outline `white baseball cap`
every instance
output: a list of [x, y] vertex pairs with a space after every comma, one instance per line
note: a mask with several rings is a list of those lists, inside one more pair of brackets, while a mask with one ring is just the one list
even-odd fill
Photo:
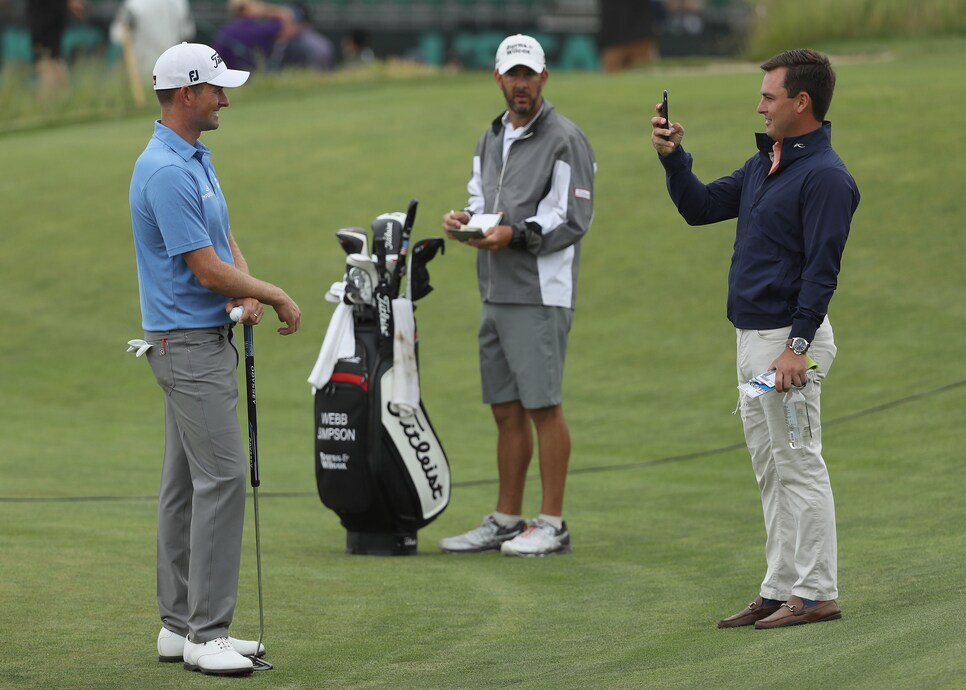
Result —
[[168, 49], [158, 58], [153, 71], [154, 90], [170, 89], [204, 83], [222, 87], [239, 87], [247, 81], [251, 72], [229, 69], [223, 60], [213, 48], [203, 44], [183, 42]]
[[523, 65], [538, 73], [542, 73], [545, 69], [545, 53], [537, 40], [529, 36], [521, 34], [517, 34], [506, 38], [502, 41], [496, 52], [495, 67], [499, 74], [504, 74], [516, 65]]

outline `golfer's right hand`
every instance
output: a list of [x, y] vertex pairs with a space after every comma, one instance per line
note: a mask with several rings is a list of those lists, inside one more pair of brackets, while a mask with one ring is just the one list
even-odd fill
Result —
[[449, 233], [449, 231], [457, 229], [470, 220], [470, 214], [464, 211], [450, 211], [442, 217], [442, 227], [447, 233], [450, 239], [454, 239]]
[[[682, 140], [684, 135], [684, 128], [678, 123], [666, 123], [664, 118], [660, 115], [663, 104], [659, 103], [655, 105], [656, 116], [651, 118], [652, 131], [651, 142], [656, 151], [664, 158], [680, 146]], [[665, 139], [664, 137], [670, 135], [670, 140]]]
[[279, 318], [279, 320], [287, 326], [277, 329], [278, 333], [282, 335], [289, 335], [296, 332], [299, 329], [301, 313], [297, 304], [286, 295], [285, 301], [273, 306]]

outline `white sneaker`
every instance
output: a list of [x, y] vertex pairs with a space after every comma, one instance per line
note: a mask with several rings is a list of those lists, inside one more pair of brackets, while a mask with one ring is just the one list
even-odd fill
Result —
[[[160, 662], [169, 663], [182, 662], [184, 658], [184, 650], [186, 638], [162, 627], [157, 642], [159, 658]], [[243, 656], [263, 656], [266, 650], [264, 645], [255, 641], [239, 640], [229, 636], [228, 641], [236, 651]]]
[[235, 650], [227, 637], [223, 637], [200, 644], [196, 644], [187, 639], [184, 646], [184, 666], [186, 670], [197, 671], [212, 675], [242, 675], [252, 673], [254, 669], [252, 660], [241, 655]]
[[566, 521], [559, 530], [543, 519], [538, 518], [531, 522], [529, 528], [521, 534], [501, 545], [501, 551], [504, 555], [521, 556], [544, 556], [554, 554], [572, 553]]
[[503, 527], [490, 514], [483, 519], [481, 526], [458, 536], [445, 538], [439, 542], [440, 549], [445, 552], [454, 553], [472, 553], [499, 550], [503, 543], [521, 534], [526, 527], [526, 523], [522, 520], [510, 527]]

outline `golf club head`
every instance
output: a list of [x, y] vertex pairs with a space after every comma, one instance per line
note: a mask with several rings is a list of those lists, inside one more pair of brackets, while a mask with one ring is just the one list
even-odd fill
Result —
[[340, 244], [347, 254], [361, 254], [368, 255], [368, 237], [364, 228], [356, 227], [340, 228], [335, 234]]
[[253, 665], [253, 671], [260, 671], [273, 670], [274, 667], [273, 664], [260, 657], [256, 656], [245, 656], [252, 661]]
[[345, 290], [345, 298], [349, 303], [354, 304], [373, 305], [374, 288], [378, 283], [378, 276], [376, 268], [371, 258], [363, 254], [350, 254], [346, 259], [347, 268]]

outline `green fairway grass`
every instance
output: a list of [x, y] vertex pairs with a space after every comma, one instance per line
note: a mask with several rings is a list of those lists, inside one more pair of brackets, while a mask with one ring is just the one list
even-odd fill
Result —
[[[450, 460], [454, 485], [450, 507], [420, 534], [417, 557], [389, 558], [344, 555], [344, 530], [317, 497], [314, 480], [312, 400], [307, 380], [334, 307], [322, 295], [344, 272], [344, 255], [333, 234], [420, 199], [414, 238], [439, 236], [441, 214], [464, 203], [473, 145], [503, 104], [490, 74], [442, 74], [284, 90], [263, 82], [232, 91], [218, 131], [204, 134], [229, 205], [233, 231], [254, 275], [282, 285], [303, 308], [302, 330], [282, 339], [271, 313], [256, 330], [261, 472], [260, 503], [267, 657], [277, 668], [245, 680], [211, 679], [156, 660], [155, 515], [163, 440], [163, 401], [146, 362], [126, 353], [126, 340], [142, 336], [127, 196], [131, 170], [152, 131], [154, 114], [0, 135], [0, 286], [5, 297], [0, 342], [0, 688], [175, 688], [237, 685], [283, 688], [951, 688], [966, 683], [964, 490], [966, 293], [963, 226], [966, 135], [961, 90], [966, 39], [948, 38], [842, 49], [832, 110], [833, 142], [863, 192], [830, 314], [840, 351], [823, 389], [823, 438], [837, 504], [841, 621], [778, 630], [716, 629], [716, 623], [753, 599], [764, 571], [764, 533], [759, 500], [735, 407], [734, 331], [723, 313], [734, 223], [689, 229], [666, 196], [663, 171], [649, 143], [649, 120], [664, 88], [704, 181], [730, 173], [753, 153], [761, 75], [755, 63], [614, 73], [552, 73], [544, 94], [588, 134], [598, 161], [595, 223], [584, 241], [577, 309], [569, 348], [564, 399], [574, 445], [565, 508], [574, 554], [543, 559], [443, 555], [435, 543], [474, 526], [495, 504], [495, 429], [488, 409], [480, 403], [476, 339], [479, 308], [473, 251], [454, 242], [429, 267], [435, 290], [417, 305], [423, 398]], [[253, 638], [258, 627], [253, 524], [250, 506], [234, 636]], [[524, 510], [531, 518], [540, 508], [535, 463]]]

